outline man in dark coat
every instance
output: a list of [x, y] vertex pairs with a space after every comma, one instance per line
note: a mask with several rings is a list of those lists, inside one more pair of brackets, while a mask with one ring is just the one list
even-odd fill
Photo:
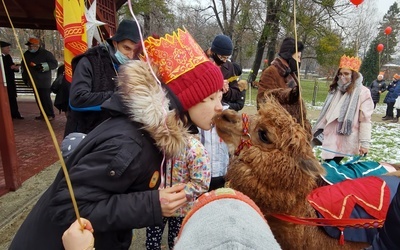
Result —
[[24, 119], [21, 115], [19, 111], [17, 100], [17, 96], [15, 80], [15, 72], [19, 72], [20, 66], [15, 64], [10, 54], [11, 44], [3, 41], [0, 41], [0, 45], [1, 49], [3, 64], [4, 65], [5, 77], [7, 85], [7, 89], [11, 114], [12, 119]]
[[[45, 114], [49, 120], [53, 120], [55, 117], [52, 100], [50, 95], [51, 91], [50, 89], [52, 81], [52, 77], [51, 70], [58, 68], [58, 63], [53, 54], [49, 51], [45, 49], [40, 46], [40, 40], [31, 36], [26, 44], [28, 46], [28, 50], [24, 53], [24, 57], [26, 62], [28, 66], [28, 69], [25, 66], [23, 62], [21, 62], [22, 66], [22, 77], [28, 85], [32, 86], [32, 83], [27, 70], [29, 70], [37, 89], [39, 99], [43, 107]], [[40, 115], [34, 118], [37, 120], [44, 120], [44, 114], [40, 113]], [[38, 100], [35, 96], [37, 102], [38, 104]]]
[[380, 95], [385, 91], [386, 91], [386, 84], [384, 78], [384, 72], [380, 72], [376, 80], [373, 81], [369, 87], [369, 88], [371, 92], [371, 96], [373, 100], [374, 104], [374, 109], [376, 108], [376, 104], [379, 103], [380, 99]]
[[[246, 97], [246, 91], [248, 87], [247, 81], [245, 80], [238, 80], [238, 87], [240, 91], [240, 97], [238, 100], [234, 101], [229, 101], [227, 104], [229, 105], [229, 109], [234, 109], [232, 110], [238, 111], [242, 110], [244, 106]], [[234, 67], [235, 76], [237, 76], [239, 78], [242, 74], [242, 70], [241, 66], [237, 63], [236, 62], [232, 62], [232, 63]]]
[[400, 109], [396, 109], [397, 113], [395, 117], [394, 114], [394, 105], [396, 101], [396, 100], [400, 95], [400, 75], [396, 73], [396, 74], [393, 75], [393, 80], [387, 87], [387, 89], [388, 93], [387, 93], [383, 102], [387, 104], [386, 110], [386, 114], [385, 115], [382, 119], [384, 121], [388, 120], [397, 123], [399, 119], [400, 115]]
[[119, 66], [126, 63], [130, 60], [136, 59], [141, 50], [139, 45], [140, 39], [140, 35], [137, 23], [131, 20], [123, 20], [119, 25], [116, 34], [103, 44], [91, 48], [83, 54], [76, 57], [72, 60], [73, 76], [69, 94], [71, 112], [68, 112], [66, 128], [64, 134], [67, 135], [74, 132], [88, 133], [98, 125], [109, 117], [108, 112], [103, 111], [101, 108], [102, 103], [109, 98], [114, 93], [116, 86], [115, 81]]
[[224, 78], [224, 83], [222, 102], [224, 103], [235, 102], [241, 98], [241, 92], [238, 86], [238, 76], [235, 72], [235, 68], [233, 64], [229, 59], [233, 52], [233, 44], [231, 38], [225, 35], [221, 34], [216, 36], [213, 41], [210, 48], [205, 51], [206, 55], [220, 68]]

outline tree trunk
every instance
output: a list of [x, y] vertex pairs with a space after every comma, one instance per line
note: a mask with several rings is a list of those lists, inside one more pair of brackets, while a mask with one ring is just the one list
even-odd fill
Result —
[[248, 82], [252, 84], [255, 80], [257, 76], [263, 57], [265, 47], [268, 37], [270, 37], [270, 41], [267, 54], [268, 58], [268, 65], [274, 59], [275, 53], [276, 42], [279, 30], [279, 17], [278, 13], [281, 9], [282, 1], [278, 0], [277, 1], [271, 0], [267, 0], [267, 12], [266, 19], [261, 36], [257, 44], [256, 56], [255, 57], [252, 68], [248, 77]]

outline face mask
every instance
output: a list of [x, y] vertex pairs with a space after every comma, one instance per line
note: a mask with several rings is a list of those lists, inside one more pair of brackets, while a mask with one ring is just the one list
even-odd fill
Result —
[[[292, 72], [297, 72], [297, 64], [295, 59], [291, 58], [288, 61], [289, 68], [290, 68]], [[300, 70], [300, 68], [301, 64], [299, 61], [298, 66]]]
[[340, 76], [337, 82], [338, 86], [338, 88], [342, 93], [346, 92], [347, 89], [351, 83], [348, 79], [343, 76]]
[[118, 50], [117, 50], [115, 54], [116, 59], [120, 62], [118, 63], [125, 64], [130, 60], [127, 56], [123, 54]]
[[30, 49], [29, 51], [30, 53], [34, 53], [37, 52], [38, 49]]
[[347, 78], [342, 76], [339, 76], [339, 78], [337, 82], [339, 86], [342, 86], [348, 84], [349, 82]]
[[215, 53], [213, 53], [212, 56], [212, 58], [216, 64], [218, 66], [222, 65], [224, 62], [220, 59], [219, 58], [217, 54]]

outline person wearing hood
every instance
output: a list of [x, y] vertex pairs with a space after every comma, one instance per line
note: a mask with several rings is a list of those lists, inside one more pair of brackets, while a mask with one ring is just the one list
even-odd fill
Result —
[[[207, 130], [211, 129], [213, 116], [222, 110], [221, 99], [222, 95], [223, 79], [220, 69], [211, 62], [188, 32], [179, 30], [172, 35], [167, 35], [158, 39], [150, 38], [144, 42], [149, 62], [157, 69], [158, 77], [152, 72], [149, 63], [138, 60], [133, 60], [121, 66], [117, 78], [117, 89], [111, 97], [102, 104], [102, 108], [110, 113], [110, 118], [101, 123], [85, 136], [67, 158], [66, 164], [81, 217], [88, 219], [93, 227], [95, 239], [94, 246], [96, 250], [129, 249], [132, 239], [132, 229], [163, 225], [163, 217], [171, 217], [176, 210], [188, 203], [184, 185], [180, 184], [170, 187], [166, 181], [165, 162], [184, 153], [190, 136], [188, 129], [195, 126]], [[62, 236], [65, 230], [77, 219], [73, 207], [63, 171], [59, 171], [54, 181], [37, 202], [17, 232], [10, 246], [9, 250], [36, 249], [63, 249]], [[93, 249], [86, 246], [82, 249]]]
[[264, 96], [264, 92], [271, 89], [286, 88], [292, 88], [299, 85], [298, 82], [298, 72], [297, 63], [300, 69], [301, 55], [304, 48], [303, 42], [297, 41], [297, 52], [296, 49], [296, 43], [294, 38], [287, 37], [283, 41], [279, 51], [278, 56], [272, 61], [270, 66], [263, 71], [259, 81], [258, 87], [257, 100], [257, 108], [259, 108], [259, 103], [263, 101]]
[[[31, 37], [25, 45], [28, 45], [28, 50], [24, 52], [23, 56], [24, 56], [27, 66], [27, 68], [23, 61], [21, 62], [22, 68], [22, 77], [24, 81], [28, 86], [32, 86], [32, 83], [28, 73], [28, 69], [36, 86], [36, 88], [38, 93], [38, 97], [35, 95], [36, 102], [38, 103], [38, 98], [42, 104], [45, 114], [49, 120], [53, 120], [55, 117], [51, 95], [52, 71], [58, 67], [58, 63], [56, 59], [53, 54], [49, 51], [41, 47], [39, 38]], [[41, 111], [39, 116], [35, 117], [36, 120], [44, 120], [44, 115]]]
[[[366, 155], [370, 147], [372, 126], [371, 119], [374, 108], [374, 104], [371, 95], [370, 90], [362, 84], [363, 78], [359, 70], [362, 61], [357, 57], [351, 57], [343, 55], [340, 60], [339, 68], [333, 80], [329, 87], [329, 91], [324, 104], [317, 120], [312, 130], [315, 139], [313, 140], [314, 144], [322, 145], [322, 149], [321, 158], [327, 161], [334, 160], [338, 165], [344, 156], [355, 155]], [[320, 138], [317, 142], [315, 138]]]
[[89, 49], [83, 54], [76, 56], [72, 61], [73, 76], [69, 94], [69, 101], [71, 112], [68, 112], [67, 124], [66, 125], [64, 135], [74, 132], [89, 133], [95, 127], [109, 117], [108, 112], [101, 110], [101, 105], [114, 93], [116, 86], [115, 80], [118, 74], [119, 67], [131, 60], [138, 59], [138, 55], [141, 53], [140, 36], [138, 25], [135, 21], [129, 20], [122, 20], [117, 29], [115, 35], [105, 41], [105, 43]]

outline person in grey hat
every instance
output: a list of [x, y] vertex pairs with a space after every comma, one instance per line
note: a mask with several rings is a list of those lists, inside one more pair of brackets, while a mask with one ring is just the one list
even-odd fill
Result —
[[298, 85], [298, 68], [300, 68], [301, 56], [304, 46], [302, 42], [298, 41], [296, 47], [296, 42], [294, 38], [288, 37], [283, 40], [277, 57], [272, 61], [270, 66], [265, 69], [262, 73], [258, 86], [257, 101], [257, 108], [259, 107], [259, 103], [263, 101], [264, 92], [268, 90], [281, 88], [283, 89], [288, 88], [292, 88]]
[[69, 93], [69, 101], [71, 111], [67, 111], [67, 123], [65, 129], [64, 135], [74, 132], [88, 133], [98, 125], [109, 117], [108, 112], [102, 111], [100, 107], [104, 101], [111, 97], [115, 90], [116, 85], [115, 81], [118, 71], [119, 66], [125, 64], [131, 60], [136, 60], [141, 52], [139, 25], [135, 21], [129, 20], [123, 20], [119, 25], [115, 34], [100, 45], [89, 49], [83, 54], [75, 57], [72, 61], [73, 75]]
[[11, 44], [7, 42], [3, 41], [0, 41], [0, 44], [5, 74], [5, 78], [7, 83], [7, 89], [9, 101], [11, 116], [14, 119], [24, 119], [21, 115], [19, 111], [17, 100], [16, 86], [15, 81], [15, 72], [19, 72], [20, 66], [15, 64], [10, 54]]

